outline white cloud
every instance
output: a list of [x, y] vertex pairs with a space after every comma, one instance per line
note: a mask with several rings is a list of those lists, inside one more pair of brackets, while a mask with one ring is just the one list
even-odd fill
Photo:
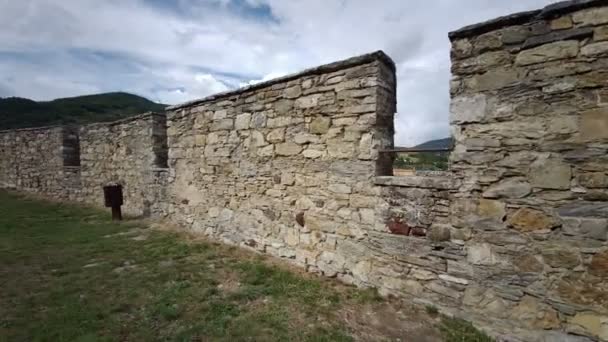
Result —
[[239, 83], [239, 87], [243, 87], [251, 85], [253, 85], [267, 81], [284, 76], [288, 73], [285, 72], [272, 72], [268, 74], [259, 79], [251, 80], [245, 82], [241, 82]]
[[[543, 7], [551, 0], [506, 1], [500, 0], [438, 0], [416, 1], [388, 0], [373, 1], [363, 0], [245, 0], [247, 4], [256, 8], [236, 12], [230, 0], [181, 0], [173, 2], [154, 1], [165, 7], [156, 7], [143, 0], [0, 0], [0, 87], [2, 92], [37, 99], [114, 90], [131, 91], [169, 104], [201, 97], [245, 83], [251, 83], [359, 54], [384, 49], [395, 61], [398, 68], [398, 107], [396, 144], [409, 145], [448, 135], [449, 73], [449, 43], [447, 33], [462, 26], [518, 11]], [[253, 10], [262, 10], [269, 7], [275, 20], [268, 20], [268, 13], [258, 18]], [[90, 56], [99, 52], [104, 54], [96, 59]], [[37, 56], [42, 52], [51, 57]], [[242, 15], [250, 10], [252, 15]]]

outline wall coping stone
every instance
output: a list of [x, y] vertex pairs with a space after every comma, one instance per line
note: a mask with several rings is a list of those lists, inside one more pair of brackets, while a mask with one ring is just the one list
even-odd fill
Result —
[[4, 134], [13, 132], [30, 131], [35, 131], [39, 130], [43, 131], [55, 129], [60, 129], [64, 127], [66, 127], [62, 125], [53, 125], [49, 126], [44, 126], [34, 127], [20, 128], [12, 129], [0, 130], [0, 134]]
[[240, 94], [267, 87], [278, 83], [282, 83], [306, 76], [322, 74], [327, 73], [360, 65], [369, 63], [375, 61], [381, 61], [390, 68], [393, 72], [396, 70], [395, 63], [387, 54], [380, 50], [378, 51], [319, 66], [281, 77], [232, 90], [215, 94], [199, 99], [167, 107], [166, 110], [171, 111], [198, 105], [202, 103]]
[[79, 126], [82, 128], [86, 128], [98, 126], [112, 126], [119, 125], [131, 122], [156, 116], [165, 117], [166, 115], [165, 113], [153, 112], [147, 112], [145, 113], [136, 115], [114, 121], [96, 122], [83, 125]]
[[608, 202], [593, 202], [579, 201], [577, 202], [568, 204], [558, 208], [557, 211], [560, 216], [565, 217], [589, 217], [604, 218], [608, 218]]
[[448, 176], [403, 176], [399, 177], [395, 176], [377, 176], [374, 180], [375, 185], [386, 186], [411, 187], [439, 189], [444, 190], [451, 190], [456, 188], [456, 187], [452, 178]]
[[457, 39], [466, 38], [486, 33], [503, 28], [508, 26], [519, 25], [536, 21], [554, 18], [562, 14], [593, 7], [601, 6], [606, 4], [605, 0], [569, 0], [555, 3], [547, 6], [542, 9], [517, 13], [492, 19], [484, 22], [463, 27], [448, 34], [449, 38], [453, 41]]
[[42, 130], [61, 129], [67, 127], [79, 127], [77, 128], [96, 126], [94, 125], [105, 126], [110, 126], [122, 124], [146, 118], [156, 116], [166, 116], [166, 113], [152, 112], [148, 112], [139, 114], [118, 120], [114, 121], [107, 121], [97, 122], [81, 125], [74, 124], [62, 125], [55, 125], [45, 126], [31, 127], [12, 129], [0, 130], [0, 134], [4, 134], [13, 132]]

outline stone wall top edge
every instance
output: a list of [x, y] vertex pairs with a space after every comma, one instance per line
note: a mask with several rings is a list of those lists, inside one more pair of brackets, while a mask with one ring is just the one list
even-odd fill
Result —
[[166, 115], [165, 113], [151, 112], [145, 112], [147, 113], [140, 114], [122, 119], [114, 121], [102, 122], [98, 122], [82, 125], [81, 128], [93, 128], [101, 126], [112, 126], [119, 125], [148, 118], [156, 116], [161, 116], [161, 117]]
[[52, 126], [47, 126], [31, 127], [12, 129], [0, 130], [0, 134], [6, 134], [16, 132], [38, 131], [44, 131], [48, 130], [61, 129], [66, 126], [62, 125], [50, 125]]
[[151, 112], [145, 112], [147, 113], [140, 114], [126, 118], [114, 121], [102, 122], [98, 122], [82, 125], [75, 124], [55, 125], [46, 126], [30, 127], [4, 130], [0, 130], [0, 134], [6, 134], [15, 132], [40, 131], [58, 129], [62, 129], [66, 127], [77, 127], [84, 128], [82, 127], [103, 126], [109, 126], [127, 123], [130, 122], [155, 116], [165, 116], [165, 113]]
[[374, 180], [375, 185], [384, 186], [401, 187], [422, 188], [444, 190], [450, 190], [455, 189], [455, 183], [452, 177], [448, 174], [441, 176], [376, 176]]
[[486, 33], [509, 26], [520, 25], [540, 20], [552, 18], [567, 13], [583, 9], [607, 5], [606, 0], [567, 0], [548, 5], [542, 9], [517, 13], [500, 17], [483, 22], [467, 26], [449, 33], [449, 37], [452, 41], [457, 39], [466, 38]]
[[395, 64], [389, 56], [381, 50], [378, 51], [323, 65], [311, 68], [292, 74], [262, 82], [247, 86], [234, 90], [219, 93], [195, 100], [167, 107], [166, 110], [171, 111], [194, 106], [207, 102], [243, 93], [267, 87], [279, 83], [287, 82], [299, 78], [306, 76], [327, 73], [376, 61], [380, 61], [384, 63], [394, 71], [396, 70]]

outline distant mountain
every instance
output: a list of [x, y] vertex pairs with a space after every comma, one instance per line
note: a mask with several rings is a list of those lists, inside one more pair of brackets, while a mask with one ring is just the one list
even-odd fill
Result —
[[415, 146], [415, 148], [436, 149], [445, 149], [449, 148], [453, 146], [453, 138], [444, 138], [442, 139], [432, 140]]
[[13, 97], [9, 98], [0, 98], [0, 129], [8, 129], [67, 124], [83, 124], [95, 122], [113, 121], [150, 111], [164, 111], [166, 105], [156, 103], [136, 95], [119, 92], [58, 99], [50, 101], [38, 102], [29, 99]]

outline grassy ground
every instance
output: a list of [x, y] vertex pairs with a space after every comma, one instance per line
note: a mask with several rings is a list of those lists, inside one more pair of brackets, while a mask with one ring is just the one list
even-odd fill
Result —
[[171, 232], [147, 228], [143, 222], [133, 221], [117, 224], [110, 222], [107, 213], [92, 209], [49, 203], [0, 192], [0, 341], [327, 341], [378, 340], [436, 341], [444, 339], [448, 341], [486, 341], [482, 335], [465, 325], [440, 318], [434, 312], [410, 306], [400, 301], [383, 301], [372, 291], [361, 291], [301, 273], [265, 258], [233, 248], [202, 241], [195, 241]]

